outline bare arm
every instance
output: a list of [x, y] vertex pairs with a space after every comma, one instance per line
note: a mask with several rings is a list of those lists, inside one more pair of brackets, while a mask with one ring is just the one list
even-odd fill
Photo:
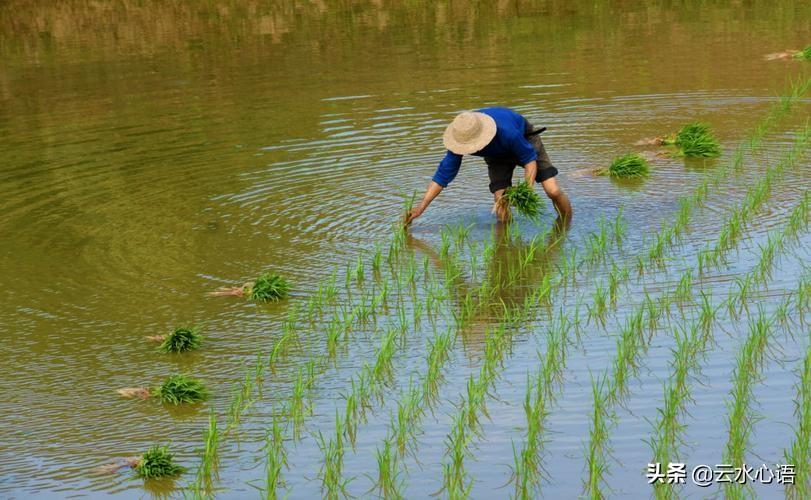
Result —
[[444, 188], [435, 181], [431, 181], [421, 201], [414, 207], [412, 209], [410, 213], [406, 214], [404, 222], [405, 225], [409, 225], [412, 221], [424, 213], [424, 212], [430, 204], [441, 192]]
[[537, 161], [533, 160], [525, 165], [524, 167], [525, 181], [530, 187], [534, 187], [535, 180], [537, 175], [538, 168]]

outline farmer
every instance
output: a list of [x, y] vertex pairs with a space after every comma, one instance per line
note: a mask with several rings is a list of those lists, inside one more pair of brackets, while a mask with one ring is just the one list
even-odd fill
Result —
[[512, 185], [512, 175], [516, 166], [524, 167], [524, 178], [529, 186], [534, 186], [533, 180], [539, 182], [553, 203], [558, 214], [558, 222], [570, 222], [572, 215], [571, 204], [566, 194], [558, 187], [555, 177], [558, 171], [551, 163], [539, 136], [544, 129], [534, 130], [533, 126], [521, 115], [509, 109], [501, 107], [491, 107], [472, 112], [464, 112], [456, 116], [444, 132], [443, 141], [448, 151], [439, 165], [423, 198], [405, 217], [406, 226], [425, 212], [428, 206], [456, 176], [460, 168], [463, 155], [468, 154], [483, 157], [488, 167], [489, 188], [494, 197], [494, 210], [500, 221], [507, 222], [510, 218], [510, 208], [498, 203], [506, 188]]

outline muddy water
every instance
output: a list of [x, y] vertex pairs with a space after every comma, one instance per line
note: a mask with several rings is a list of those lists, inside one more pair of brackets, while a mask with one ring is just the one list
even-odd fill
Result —
[[[0, 358], [0, 496], [22, 497], [114, 494], [128, 497], [171, 491], [166, 483], [145, 485], [128, 474], [96, 475], [92, 470], [113, 458], [137, 454], [154, 442], [172, 442], [182, 463], [194, 467], [209, 409], [222, 417], [244, 366], [272, 347], [291, 304], [302, 303], [316, 285], [377, 244], [387, 245], [404, 194], [424, 188], [443, 152], [440, 137], [444, 125], [458, 110], [506, 104], [548, 129], [543, 138], [577, 213], [566, 245], [579, 246], [602, 214], [612, 219], [622, 206], [630, 223], [621, 257], [636, 252], [677, 209], [676, 197], [727, 160], [700, 162], [656, 158], [651, 179], [631, 185], [576, 174], [579, 169], [602, 166], [641, 138], [666, 133], [695, 118], [711, 122], [729, 152], [766, 111], [788, 78], [809, 74], [809, 66], [796, 61], [763, 61], [764, 53], [805, 46], [811, 39], [811, 14], [804, 2], [650, 2], [615, 6], [590, 2], [525, 2], [470, 6], [465, 3], [325, 2], [305, 5], [215, 2], [200, 6], [161, 2], [61, 3], [21, 2], [0, 5]], [[546, 494], [568, 498], [581, 492], [591, 392], [589, 377], [612, 362], [616, 329], [590, 326], [584, 334], [588, 341], [571, 349], [563, 390], [549, 422]], [[537, 366], [536, 348], [544, 346], [542, 321], [522, 329], [489, 408], [492, 416], [468, 464], [475, 498], [507, 494], [513, 442], [522, 441], [524, 377]], [[665, 331], [652, 347], [613, 432], [612, 496], [649, 495], [643, 472], [651, 454], [646, 442], [667, 375], [672, 339]], [[306, 352], [296, 351], [263, 386], [262, 395], [220, 452], [222, 498], [255, 497], [263, 483], [261, 438], [298, 365], [324, 351], [323, 338], [313, 330]], [[321, 372], [303, 442], [290, 447], [286, 486], [294, 498], [319, 495], [321, 454], [311, 432], [329, 433], [347, 381], [372, 355], [379, 339], [373, 332], [360, 332], [332, 368]], [[479, 370], [486, 316], [456, 343], [439, 404], [420, 437], [419, 461], [408, 459], [407, 496], [424, 497], [441, 490], [445, 435], [468, 375]], [[688, 460], [719, 462], [725, 441], [724, 402], [744, 322], [731, 321], [720, 331], [690, 412]], [[412, 247], [418, 259], [437, 254], [444, 224], [472, 224], [471, 239], [483, 241], [494, 227], [483, 163], [468, 159], [456, 180], [414, 227]], [[789, 440], [796, 361], [808, 339], [786, 337], [757, 392], [763, 417], [753, 440], [753, 461], [778, 462]], [[351, 492], [362, 496], [373, 485], [374, 450], [382, 442], [391, 411], [412, 370], [420, 368], [430, 327], [422, 324], [397, 355], [393, 386], [364, 426], [357, 448], [344, 459]], [[691, 263], [698, 248], [717, 233], [721, 216], [791, 140], [796, 118], [771, 137], [761, 155], [748, 158], [746, 172], [715, 188], [674, 259]], [[721, 297], [736, 275], [747, 271], [766, 232], [778, 226], [808, 186], [808, 161], [787, 174], [748, 233], [737, 264], [707, 279]], [[215, 394], [208, 404], [182, 411], [120, 399], [114, 392], [119, 387], [154, 384], [178, 369], [202, 377]], [[239, 284], [267, 268], [280, 270], [294, 282], [293, 298], [287, 304], [264, 306], [204, 295], [218, 286]], [[201, 324], [206, 334], [205, 349], [188, 356], [168, 357], [155, 352], [143, 339], [182, 324]], [[793, 285], [809, 255], [809, 238], [781, 262], [763, 304], [768, 310]], [[643, 289], [668, 286], [679, 275], [664, 272], [630, 286], [612, 324], [618, 323]], [[586, 282], [559, 300], [567, 308], [590, 289]], [[523, 222], [525, 236], [542, 230]], [[782, 496], [777, 486], [761, 493]], [[540, 228], [552, 221], [548, 210]]]

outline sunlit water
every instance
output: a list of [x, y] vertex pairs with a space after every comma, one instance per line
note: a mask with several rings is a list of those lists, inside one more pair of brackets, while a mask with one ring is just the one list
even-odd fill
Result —
[[[142, 495], [170, 491], [165, 483], [145, 485], [127, 472], [102, 476], [93, 470], [117, 457], [136, 455], [155, 442], [171, 442], [181, 462], [194, 469], [210, 409], [224, 420], [235, 382], [278, 339], [285, 316], [335, 271], [344, 301], [344, 271], [362, 253], [367, 263], [376, 244], [387, 249], [405, 195], [424, 189], [443, 153], [440, 132], [457, 111], [491, 105], [508, 105], [549, 130], [542, 137], [577, 214], [564, 248], [581, 247], [602, 216], [612, 220], [622, 207], [628, 228], [622, 248], [609, 251], [619, 263], [641, 251], [663, 222], [676, 216], [678, 195], [690, 194], [699, 180], [728, 162], [728, 155], [771, 106], [788, 80], [810, 72], [800, 61], [763, 61], [764, 53], [805, 46], [811, 38], [811, 13], [803, 2], [724, 4], [650, 2], [616, 8], [591, 2], [513, 3], [474, 7], [463, 4], [253, 4], [211, 3], [198, 7], [121, 1], [109, 4], [14, 2], [0, 6], [0, 358], [0, 496]], [[618, 326], [644, 290], [670, 289], [700, 248], [716, 238], [724, 214], [789, 146], [809, 110], [807, 100], [768, 139], [761, 154], [747, 157], [745, 170], [719, 184], [691, 222], [689, 235], [670, 251], [667, 270], [631, 278], [605, 328], [585, 325], [581, 342], [570, 347], [563, 384], [547, 421], [544, 494], [567, 499], [582, 493], [591, 404], [591, 378], [613, 362]], [[516, 330], [513, 347], [487, 406], [490, 415], [467, 463], [476, 499], [508, 495], [514, 443], [520, 446], [526, 424], [522, 406], [527, 372], [535, 373], [547, 323], [542, 318]], [[610, 496], [649, 496], [644, 470], [651, 457], [649, 440], [670, 368], [673, 330], [665, 325], [657, 331], [611, 432]], [[263, 379], [260, 397], [233, 434], [223, 438], [218, 498], [256, 497], [264, 485], [264, 430], [290, 390], [298, 366], [325, 353], [323, 324], [302, 329], [303, 344]], [[323, 458], [313, 434], [330, 435], [349, 380], [373, 356], [391, 312], [353, 333], [331, 366], [320, 371], [302, 441], [288, 444], [290, 468], [283, 473], [290, 497], [307, 498], [322, 494], [318, 474]], [[441, 492], [446, 435], [470, 374], [478, 374], [489, 317], [483, 315], [458, 336], [435, 410], [425, 417], [416, 456], [406, 460], [405, 492], [411, 499]], [[689, 403], [684, 462], [719, 463], [726, 441], [726, 402], [737, 349], [747, 328], [745, 319], [723, 321]], [[753, 464], [781, 462], [792, 435], [796, 372], [809, 340], [800, 326], [775, 333], [775, 348], [755, 392], [760, 420], [750, 446]], [[470, 224], [472, 241], [485, 242], [494, 227], [485, 168], [479, 159], [466, 159], [459, 177], [414, 225], [408, 248], [441, 277], [440, 231], [445, 225]], [[395, 355], [393, 383], [362, 425], [356, 446], [343, 459], [350, 494], [367, 495], [376, 475], [375, 449], [381, 446], [393, 410], [412, 373], [422, 373], [431, 325], [423, 319]], [[617, 154], [658, 149], [632, 146], [636, 140], [671, 132], [692, 119], [711, 122], [728, 154], [715, 162], [655, 157], [651, 178], [632, 185], [581, 174], [582, 169], [604, 166]], [[737, 276], [749, 271], [768, 232], [781, 227], [790, 208], [808, 191], [809, 161], [788, 169], [726, 266], [699, 281], [721, 301]], [[174, 370], [203, 378], [214, 394], [209, 403], [177, 411], [116, 396], [119, 387], [156, 384]], [[293, 298], [279, 305], [259, 306], [240, 299], [206, 297], [208, 290], [243, 283], [267, 268], [282, 272], [293, 282]], [[779, 261], [767, 290], [758, 290], [752, 305], [771, 310], [808, 265], [810, 242], [806, 232]], [[144, 338], [185, 323], [202, 325], [205, 349], [182, 357], [159, 354]], [[570, 311], [591, 297], [594, 279], [608, 272], [600, 266], [555, 296], [555, 306]], [[519, 223], [525, 240], [551, 225], [551, 207], [538, 225]], [[507, 247], [496, 258], [509, 263], [519, 249]], [[759, 489], [762, 496], [783, 496], [781, 486]], [[505, 291], [520, 302], [523, 291]]]

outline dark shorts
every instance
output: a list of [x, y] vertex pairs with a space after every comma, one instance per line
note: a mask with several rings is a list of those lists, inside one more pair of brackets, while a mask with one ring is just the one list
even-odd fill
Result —
[[[524, 167], [513, 157], [485, 157], [484, 159], [488, 167], [488, 173], [490, 181], [489, 188], [491, 193], [511, 186], [513, 173], [516, 166]], [[538, 168], [536, 176], [536, 182], [540, 183], [557, 175], [558, 171], [552, 164], [540, 139], [540, 133], [527, 138], [533, 146], [537, 154], [537, 158]], [[526, 123], [525, 134], [532, 132], [535, 128], [527, 121]]]

